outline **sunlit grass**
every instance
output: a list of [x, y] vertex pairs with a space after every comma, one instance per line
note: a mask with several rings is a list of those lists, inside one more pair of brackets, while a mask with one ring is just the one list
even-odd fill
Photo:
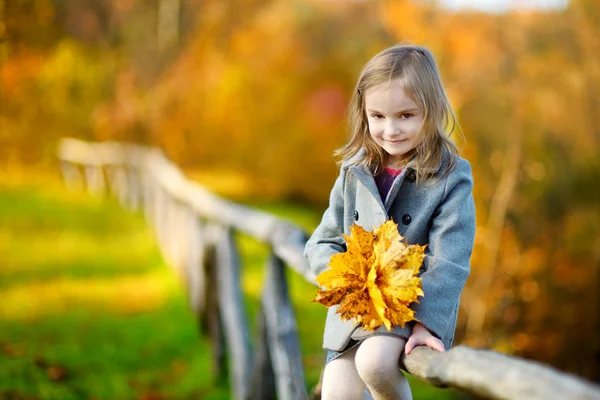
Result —
[[0, 320], [26, 321], [73, 311], [78, 309], [93, 313], [104, 310], [117, 314], [126, 315], [152, 311], [163, 306], [173, 295], [177, 290], [172, 274], [168, 274], [163, 271], [155, 271], [150, 273], [129, 276], [123, 275], [116, 277], [103, 279], [99, 278], [59, 278], [48, 281], [37, 281], [11, 286], [3, 290], [0, 306]]
[[[102, 242], [102, 252], [98, 252], [98, 239], [92, 236], [70, 231], [57, 231], [53, 233], [33, 232], [27, 233], [27, 240], [21, 239], [19, 234], [4, 231], [0, 235], [0, 256], [4, 261], [3, 266], [0, 270], [0, 287], [3, 285], [44, 278], [64, 277], [110, 276], [124, 272], [123, 264], [127, 263], [126, 272], [144, 272], [162, 263], [149, 234], [143, 231], [130, 234], [123, 234], [115, 233], [111, 239]], [[123, 248], [128, 248], [127, 252], [123, 252]]]
[[0, 304], [0, 398], [21, 399], [134, 399], [149, 398], [180, 399], [197, 398], [218, 399], [227, 398], [228, 387], [215, 384], [215, 378], [210, 370], [210, 343], [199, 335], [197, 323], [190, 311], [178, 278], [163, 262], [154, 243], [154, 237], [140, 215], [126, 212], [115, 201], [91, 197], [83, 191], [66, 191], [55, 174], [53, 178], [42, 172], [29, 177], [16, 171], [0, 181]]

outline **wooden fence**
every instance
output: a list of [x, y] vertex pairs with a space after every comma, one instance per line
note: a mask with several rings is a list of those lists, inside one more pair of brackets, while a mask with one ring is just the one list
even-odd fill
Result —
[[[227, 358], [233, 399], [259, 399], [300, 400], [309, 398], [304, 379], [296, 317], [288, 294], [285, 267], [290, 267], [313, 284], [315, 277], [302, 253], [308, 236], [302, 229], [278, 217], [225, 200], [186, 178], [176, 165], [167, 159], [159, 149], [111, 142], [92, 143], [66, 138], [59, 142], [58, 154], [64, 179], [68, 186], [84, 185], [93, 194], [110, 194], [116, 196], [124, 207], [142, 211], [154, 229], [159, 247], [166, 261], [176, 269], [186, 284], [192, 308], [209, 336], [213, 347], [213, 367], [218, 375], [224, 376]], [[436, 386], [453, 387], [485, 398], [498, 399], [600, 399], [600, 388], [575, 376], [563, 373], [544, 365], [491, 351], [458, 346], [443, 354], [420, 346], [403, 359], [406, 369], [414, 375]], [[233, 235], [238, 230], [268, 245], [270, 252], [266, 266], [258, 323], [258, 342], [253, 347], [240, 284], [240, 259]], [[318, 385], [309, 396], [318, 399], [320, 390]]]

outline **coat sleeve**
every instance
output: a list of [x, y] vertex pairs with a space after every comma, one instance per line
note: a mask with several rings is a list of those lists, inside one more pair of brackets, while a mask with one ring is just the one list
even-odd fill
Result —
[[338, 177], [335, 182], [329, 198], [329, 206], [325, 211], [320, 223], [307, 242], [305, 247], [304, 254], [308, 259], [311, 270], [317, 275], [326, 270], [333, 254], [346, 251], [346, 243], [342, 236], [343, 232], [344, 204], [343, 197], [345, 181], [345, 169], [342, 169]]
[[443, 198], [433, 214], [424, 264], [424, 270], [421, 276], [424, 294], [413, 307], [416, 313], [415, 317], [435, 335], [443, 339], [449, 325], [455, 317], [453, 311], [459, 302], [461, 294], [470, 271], [470, 259], [474, 243], [475, 227], [475, 207], [472, 193], [473, 181], [470, 164], [466, 161], [461, 159], [455, 171], [447, 178]]

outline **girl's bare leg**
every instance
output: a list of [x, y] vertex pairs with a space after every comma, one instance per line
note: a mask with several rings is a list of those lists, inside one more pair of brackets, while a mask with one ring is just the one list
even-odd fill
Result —
[[357, 346], [327, 364], [324, 371], [321, 396], [322, 400], [361, 400], [365, 386], [357, 371], [355, 363], [355, 357], [358, 346]]
[[363, 341], [360, 345], [355, 356], [356, 369], [361, 379], [367, 386], [374, 400], [412, 400], [412, 395], [408, 381], [398, 366], [399, 358], [405, 346], [406, 340], [400, 337], [392, 336], [372, 336]]

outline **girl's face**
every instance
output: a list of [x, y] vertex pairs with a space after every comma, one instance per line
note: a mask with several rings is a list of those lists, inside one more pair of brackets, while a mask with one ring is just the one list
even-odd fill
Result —
[[419, 132], [424, 116], [422, 111], [412, 99], [406, 95], [400, 79], [396, 78], [389, 83], [385, 82], [368, 89], [365, 93], [365, 106], [370, 135], [390, 156], [387, 165], [393, 167], [403, 160], [404, 156], [412, 150], [420, 143], [421, 139]]

